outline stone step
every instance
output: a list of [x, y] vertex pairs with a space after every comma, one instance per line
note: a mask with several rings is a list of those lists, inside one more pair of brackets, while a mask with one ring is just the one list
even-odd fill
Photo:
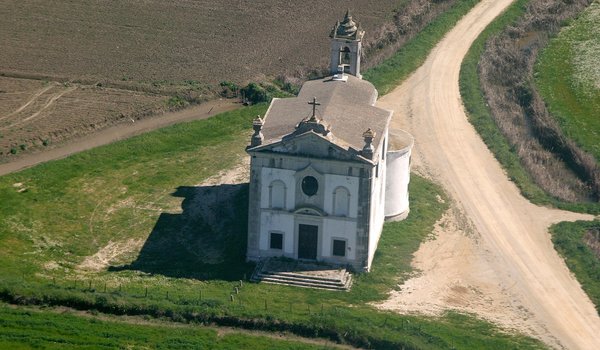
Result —
[[350, 288], [345, 286], [341, 286], [325, 285], [320, 283], [316, 283], [297, 281], [293, 281], [283, 280], [276, 278], [270, 277], [266, 277], [260, 280], [263, 282], [275, 284], [295, 286], [309, 288], [323, 289], [330, 290], [345, 291]]
[[332, 282], [337, 282], [341, 281], [344, 282], [349, 276], [349, 272], [344, 272], [342, 280], [335, 278], [330, 278], [319, 276], [312, 275], [308, 274], [304, 274], [300, 272], [275, 271], [268, 271], [262, 271], [259, 273], [264, 274], [277, 275], [295, 278], [309, 279], [317, 281]]
[[265, 272], [258, 274], [262, 281], [268, 278], [272, 278], [284, 281], [293, 282], [309, 283], [322, 285], [327, 286], [333, 286], [337, 287], [341, 286], [342, 287], [346, 285], [347, 279], [342, 280], [338, 280], [326, 281], [303, 276], [291, 276], [287, 274], [282, 274], [264, 273]]
[[334, 267], [329, 268], [321, 266], [315, 266], [308, 264], [298, 264], [298, 263], [267, 259], [259, 261], [251, 277], [251, 281], [256, 282], [261, 282], [302, 287], [332, 290], [349, 290], [352, 283], [352, 276], [348, 271]]

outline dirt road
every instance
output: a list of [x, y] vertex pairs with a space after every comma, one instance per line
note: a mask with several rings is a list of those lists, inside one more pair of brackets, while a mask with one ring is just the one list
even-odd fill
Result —
[[438, 45], [419, 69], [399, 87], [381, 99], [379, 106], [395, 110], [392, 128], [405, 129], [415, 135], [414, 164], [416, 170], [432, 177], [443, 184], [456, 204], [437, 228], [438, 238], [422, 245], [416, 256], [415, 264], [423, 273], [403, 284], [401, 292], [394, 293], [381, 307], [409, 312], [435, 312], [444, 309], [456, 309], [471, 312], [538, 337], [551, 346], [572, 349], [600, 349], [600, 319], [592, 304], [553, 247], [547, 229], [550, 224], [563, 220], [591, 219], [591, 216], [576, 214], [535, 206], [524, 199], [469, 123], [462, 107], [458, 84], [460, 64], [471, 44], [487, 24], [510, 4], [511, 0], [484, 0], [471, 11]]
[[73, 140], [50, 150], [26, 155], [9, 163], [0, 164], [0, 176], [51, 160], [63, 158], [72, 154], [110, 143], [176, 123], [207, 118], [216, 114], [237, 108], [242, 105], [231, 100], [214, 100], [189, 108], [179, 111], [166, 113], [160, 116], [156, 116], [136, 121], [131, 120], [131, 123], [125, 124], [119, 124], [97, 132], [79, 139]]

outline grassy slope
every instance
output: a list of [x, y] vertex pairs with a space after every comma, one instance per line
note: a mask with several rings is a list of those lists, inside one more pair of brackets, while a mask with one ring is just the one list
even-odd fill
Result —
[[[376, 311], [364, 303], [384, 299], [387, 292], [411, 271], [410, 256], [429, 233], [447, 205], [436, 200], [436, 195], [446, 198], [439, 187], [415, 175], [411, 184], [411, 214], [406, 222], [386, 224], [372, 273], [358, 276], [351, 293], [336, 293], [269, 285], [244, 284], [234, 303], [228, 301], [236, 281], [252, 270], [252, 266], [243, 262], [246, 189], [241, 188], [237, 198], [239, 219], [230, 225], [234, 233], [227, 237], [231, 252], [222, 263], [213, 265], [197, 260], [181, 247], [175, 247], [161, 256], [149, 255], [164, 266], [177, 265], [176, 270], [156, 270], [157, 266], [138, 264], [122, 270], [82, 274], [75, 268], [83, 259], [110, 243], [131, 238], [150, 240], [166, 213], [178, 213], [181, 204], [192, 199], [180, 188], [193, 186], [203, 179], [231, 166], [243, 152], [252, 116], [264, 113], [265, 105], [217, 116], [206, 121], [178, 125], [0, 178], [0, 276], [3, 280], [1, 294], [4, 299], [21, 302], [54, 303], [96, 308], [115, 313], [140, 313], [180, 320], [199, 318], [221, 321], [230, 316], [263, 321], [263, 327], [288, 328], [301, 333], [305, 326], [313, 334], [349, 339], [357, 344], [387, 346], [400, 343], [409, 348], [541, 348], [541, 343], [529, 339], [500, 333], [488, 324], [469, 317], [451, 313], [440, 319], [406, 316]], [[366, 74], [382, 92], [390, 89], [421, 63], [429, 50], [476, 1], [464, 1], [415, 39], [427, 44], [410, 44], [383, 69]], [[204, 223], [174, 214], [165, 221], [176, 228], [199, 226], [195, 234], [206, 235]], [[398, 69], [393, 81], [377, 80], [377, 76], [388, 76]], [[194, 278], [198, 271], [208, 277], [201, 280]], [[398, 68], [399, 61], [412, 69]]]
[[[383, 299], [403, 274], [410, 271], [410, 257], [447, 207], [435, 197], [446, 198], [439, 187], [415, 175], [411, 184], [411, 214], [405, 222], [386, 224], [372, 273], [358, 276], [351, 293], [340, 293], [262, 284], [244, 284], [233, 303], [228, 300], [237, 281], [252, 270], [252, 265], [243, 262], [247, 189], [241, 187], [237, 198], [239, 214], [229, 225], [237, 228], [228, 238], [228, 250], [239, 253], [227, 255], [223, 261], [214, 265], [186, 253], [186, 246], [195, 244], [194, 238], [165, 250], [161, 256], [153, 256], [165, 266], [178, 265], [178, 270], [157, 270], [142, 263], [122, 270], [82, 274], [76, 267], [82, 260], [112, 242], [136, 238], [150, 240], [165, 212], [175, 212], [182, 199], [168, 195], [183, 185], [191, 186], [222, 169], [230, 167], [242, 152], [253, 116], [264, 112], [264, 105], [219, 115], [208, 120], [178, 125], [0, 178], [0, 196], [4, 199], [0, 204], [0, 269], [2, 281], [1, 297], [12, 302], [63, 304], [115, 313], [162, 315], [175, 320], [205, 320], [231, 323], [230, 317], [266, 322], [266, 329], [288, 329], [305, 334], [307, 326], [312, 335], [319, 334], [334, 338], [345, 338], [357, 344], [387, 346], [402, 344], [408, 348], [480, 348], [485, 346], [535, 348], [541, 345], [530, 339], [501, 334], [488, 324], [465, 316], [451, 314], [439, 319], [405, 316], [376, 311], [365, 303]], [[175, 230], [200, 223], [182, 214], [178, 220], [169, 219]], [[197, 280], [194, 274], [208, 271], [212, 273], [208, 279]], [[152, 203], [153, 210], [140, 210], [143, 204]], [[144, 262], [141, 255], [130, 259]], [[198, 231], [198, 235], [214, 233]]]
[[314, 349], [328, 349], [328, 347], [316, 345], [238, 333], [231, 333], [220, 335], [214, 330], [200, 327], [184, 326], [170, 326], [163, 324], [146, 324], [142, 325], [111, 320], [99, 320], [95, 318], [84, 318], [70, 314], [65, 314], [28, 309], [15, 309], [0, 303], [0, 349], [29, 349], [34, 348], [57, 349], [146, 349], [150, 344], [153, 349], [279, 349], [287, 350]]
[[596, 310], [600, 313], [600, 260], [589, 247], [583, 241], [584, 234], [589, 230], [593, 229], [600, 230], [600, 221], [596, 221], [590, 222], [581, 221], [575, 222], [562, 222], [551, 227], [552, 240], [556, 248], [563, 257], [569, 268], [575, 275], [584, 290], [596, 306]]
[[596, 85], [600, 76], [598, 56], [600, 52], [600, 30], [598, 26], [600, 19], [600, 2], [596, 1], [567, 27], [563, 28], [557, 38], [554, 38], [541, 54], [536, 65], [535, 82], [553, 116], [557, 118], [562, 129], [566, 136], [576, 141], [580, 147], [594, 155], [596, 159], [600, 162], [600, 86]]
[[509, 24], [514, 21], [523, 13], [527, 0], [518, 0], [502, 15], [495, 20], [478, 38], [469, 51], [462, 64], [459, 81], [462, 99], [469, 119], [476, 129], [488, 147], [506, 170], [509, 177], [517, 185], [524, 196], [536, 204], [550, 205], [569, 210], [593, 213], [600, 213], [600, 205], [584, 203], [568, 203], [560, 201], [548, 195], [534, 183], [530, 176], [521, 164], [518, 157], [496, 125], [493, 120], [480, 87], [477, 65], [484, 48], [487, 38], [503, 29]]

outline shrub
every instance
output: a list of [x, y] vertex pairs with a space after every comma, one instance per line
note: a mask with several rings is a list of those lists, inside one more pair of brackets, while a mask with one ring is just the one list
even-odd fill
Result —
[[224, 97], [229, 98], [237, 97], [238, 93], [240, 89], [238, 85], [232, 82], [227, 81], [223, 81], [219, 84], [221, 88], [221, 90], [220, 95]]
[[178, 95], [170, 97], [167, 101], [167, 106], [170, 108], [181, 108], [187, 105], [188, 103], [184, 98]]
[[245, 87], [241, 89], [241, 91], [245, 99], [250, 103], [254, 104], [262, 102], [270, 102], [272, 98], [271, 94], [268, 93], [263, 87], [258, 84], [252, 82]]

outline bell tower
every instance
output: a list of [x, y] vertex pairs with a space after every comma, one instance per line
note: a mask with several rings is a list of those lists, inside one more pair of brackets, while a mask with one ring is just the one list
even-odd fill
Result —
[[347, 10], [342, 22], [337, 21], [330, 34], [331, 46], [330, 73], [333, 75], [341, 71], [355, 76], [361, 79], [360, 68], [360, 62], [362, 45], [361, 42], [365, 32], [360, 28], [360, 24], [353, 21], [352, 17]]

